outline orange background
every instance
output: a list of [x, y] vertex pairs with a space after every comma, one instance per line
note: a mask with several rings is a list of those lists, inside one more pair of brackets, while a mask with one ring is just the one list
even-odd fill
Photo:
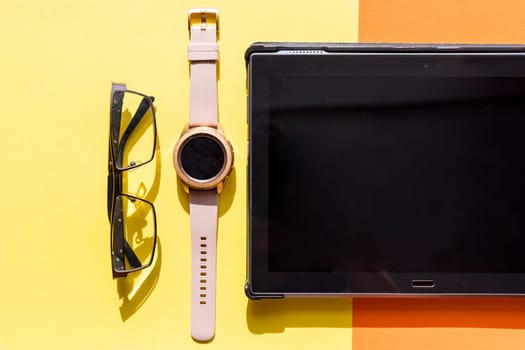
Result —
[[359, 16], [359, 41], [364, 42], [402, 42], [477, 43], [525, 43], [525, 1], [521, 0], [424, 0], [420, 1], [410, 0], [361, 0]]
[[[378, 349], [525, 349], [525, 298], [491, 298], [355, 298], [353, 304], [353, 350]], [[404, 0], [360, 0], [359, 42], [459, 43], [525, 43], [525, 1], [457, 0], [422, 1]]]

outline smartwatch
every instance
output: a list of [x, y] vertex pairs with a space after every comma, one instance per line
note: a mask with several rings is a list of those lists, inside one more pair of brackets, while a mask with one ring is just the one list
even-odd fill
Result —
[[219, 18], [217, 9], [190, 9], [188, 15], [188, 27], [190, 34], [190, 42], [188, 46], [188, 57], [190, 64], [190, 108], [189, 123], [184, 129], [174, 149], [174, 167], [189, 197], [192, 259], [191, 274], [192, 278], [191, 289], [191, 336], [198, 341], [207, 341], [213, 339], [215, 332], [216, 265], [217, 218], [218, 214], [218, 195], [222, 190], [223, 182], [233, 167], [233, 149], [218, 123], [217, 82], [217, 66], [218, 54], [217, 35], [219, 27]]

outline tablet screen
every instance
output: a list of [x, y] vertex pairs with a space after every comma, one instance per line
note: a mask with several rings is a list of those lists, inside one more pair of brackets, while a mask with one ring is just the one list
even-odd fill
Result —
[[[456, 275], [465, 285], [469, 275], [512, 274], [525, 273], [525, 67], [519, 55], [494, 58], [488, 55], [356, 55], [328, 54], [307, 56], [271, 55], [256, 57], [252, 79], [260, 79], [252, 85], [251, 156], [252, 215], [254, 234], [261, 235], [266, 276], [328, 276], [327, 281], [334, 277], [402, 275], [435, 280], [437, 276]], [[344, 286], [350, 290], [361, 290], [361, 286]]]

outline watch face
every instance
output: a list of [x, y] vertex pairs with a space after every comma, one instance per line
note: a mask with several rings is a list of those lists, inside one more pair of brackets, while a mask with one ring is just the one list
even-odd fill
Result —
[[219, 141], [210, 135], [202, 135], [197, 134], [187, 140], [184, 144], [180, 152], [180, 164], [183, 171], [190, 177], [199, 181], [204, 181], [212, 179], [221, 173], [225, 164], [225, 150]]

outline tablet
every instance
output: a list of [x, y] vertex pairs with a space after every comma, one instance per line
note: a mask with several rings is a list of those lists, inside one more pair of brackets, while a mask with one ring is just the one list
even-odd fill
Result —
[[321, 44], [256, 43], [246, 51], [249, 139], [248, 249], [246, 294], [251, 298], [278, 298], [294, 296], [359, 295], [517, 295], [525, 293], [525, 46]]

